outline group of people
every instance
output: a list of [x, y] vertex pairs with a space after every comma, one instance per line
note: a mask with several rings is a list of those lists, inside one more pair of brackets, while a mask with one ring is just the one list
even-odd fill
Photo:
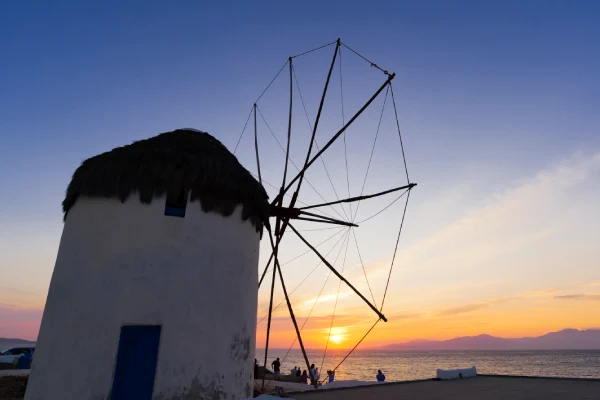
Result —
[[[300, 377], [301, 382], [306, 384], [309, 383], [309, 375], [307, 369], [301, 372], [301, 368], [297, 366], [293, 366], [295, 367], [290, 371], [290, 375]], [[281, 376], [281, 362], [279, 358], [278, 358], [271, 363], [271, 367], [273, 368], [273, 373], [275, 380], [279, 380]], [[313, 363], [310, 367], [312, 377], [315, 381], [319, 381], [320, 375], [318, 368], [317, 369]], [[333, 382], [335, 371], [327, 371], [329, 382]]]
[[[301, 372], [301, 368], [296, 366], [294, 366], [294, 367], [291, 371], [291, 376], [296, 376], [301, 378], [301, 382], [305, 384], [309, 382], [309, 375], [307, 371], [308, 370], [305, 370]], [[314, 364], [312, 364], [310, 369], [314, 379], [318, 381], [318, 368], [315, 368]]]
[[[296, 376], [301, 378], [301, 382], [307, 384], [309, 383], [309, 375], [307, 370], [301, 371], [301, 367], [294, 366], [294, 368], [290, 371], [292, 376]], [[271, 367], [273, 368], [273, 373], [275, 380], [279, 380], [281, 375], [281, 362], [279, 358], [278, 358], [271, 363]], [[320, 377], [319, 371], [313, 363], [310, 367], [311, 374], [314, 381], [318, 382]], [[335, 378], [335, 370], [327, 370], [328, 382], [329, 383], [333, 382]], [[385, 381], [385, 376], [380, 369], [376, 376], [377, 381], [381, 382]], [[254, 376], [257, 377], [258, 375], [258, 363], [255, 358]]]

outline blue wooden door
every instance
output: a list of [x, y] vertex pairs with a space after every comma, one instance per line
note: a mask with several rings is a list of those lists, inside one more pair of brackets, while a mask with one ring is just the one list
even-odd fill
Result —
[[111, 400], [151, 400], [152, 398], [160, 338], [161, 326], [122, 326], [111, 395]]

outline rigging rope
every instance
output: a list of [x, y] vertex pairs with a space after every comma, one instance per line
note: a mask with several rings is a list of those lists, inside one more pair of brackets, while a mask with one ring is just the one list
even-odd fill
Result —
[[341, 43], [343, 46], [347, 48], [355, 54], [367, 62], [372, 66], [370, 67], [374, 67], [382, 72], [386, 75], [390, 75], [388, 71], [383, 69], [373, 62], [369, 60], [365, 57], [348, 46], [344, 43]]
[[[311, 131], [313, 130], [311, 121], [310, 121], [304, 101], [297, 77], [295, 73], [295, 68], [294, 71], [294, 76], [302, 104], [304, 109], [305, 115]], [[324, 168], [329, 181], [336, 197], [339, 201], [339, 197], [337, 191], [324, 161], [323, 157], [321, 157], [320, 160]], [[343, 206], [340, 206], [343, 212], [346, 217], [346, 221], [349, 221], [350, 219]], [[315, 137], [315, 144], [318, 151], [321, 150]]]
[[292, 58], [290, 56], [288, 63], [289, 67], [290, 81], [290, 89], [289, 112], [288, 126], [287, 145], [287, 149], [285, 152], [286, 156], [283, 176], [282, 182], [281, 189], [282, 191], [285, 186], [289, 161], [290, 157], [289, 154], [290, 150], [291, 134], [292, 122], [293, 100], [293, 91], [292, 72], [293, 66], [292, 62]]
[[243, 129], [240, 135], [236, 145], [234, 149], [233, 154], [235, 155], [236, 152], [243, 135], [246, 129], [248, 123], [252, 114], [253, 108], [254, 107], [252, 107], [249, 114]]
[[[400, 236], [405, 216], [411, 188], [409, 188], [384, 208], [375, 214], [359, 222], [362, 223], [371, 219], [380, 214], [396, 202], [407, 193], [408, 194], [404, 209], [400, 227], [389, 272], [385, 290], [380, 310], [381, 312], [383, 310], [383, 306], [387, 292], [396, 255]], [[387, 90], [391, 90], [394, 110], [402, 151], [403, 158], [407, 179], [407, 183], [410, 183], [406, 164], [406, 160], [403, 147], [397, 111], [393, 89], [391, 83]], [[335, 371], [345, 361], [370, 333], [381, 319], [378, 319], [353, 348], [332, 371]], [[343, 45], [376, 68], [388, 75], [388, 72], [384, 70], [349, 47], [344, 44]], [[328, 339], [321, 366], [322, 369], [333, 324], [333, 315], [330, 327]], [[355, 213], [351, 222], [355, 222], [358, 211], [359, 202]], [[358, 254], [361, 259], [361, 264], [363, 264], [357, 242], [356, 242]], [[361, 196], [364, 189], [367, 176], [365, 176], [365, 181], [361, 190]], [[335, 313], [335, 307], [337, 307], [337, 296], [336, 298], [336, 306], [334, 306], [334, 315]], [[354, 239], [356, 240], [355, 232], [353, 230]], [[371, 158], [368, 162], [370, 167]], [[369, 166], [366, 171], [368, 175]], [[379, 125], [381, 122], [381, 116], [380, 118]], [[340, 76], [341, 74], [341, 66], [340, 68]], [[341, 56], [340, 58], [340, 65], [341, 63]], [[386, 93], [386, 100], [387, 98], [387, 91]], [[385, 99], [384, 101], [384, 108], [385, 106]], [[382, 109], [382, 116], [383, 114], [383, 107]], [[339, 284], [341, 287], [341, 282]]]
[[[302, 181], [303, 176], [308, 169], [339, 137], [372, 103], [388, 85], [391, 80], [395, 78], [395, 74], [391, 74], [387, 79], [367, 101], [338, 132], [331, 137], [328, 141], [315, 155], [310, 158], [310, 151], [308, 152], [308, 156], [304, 166], [298, 175], [290, 181], [283, 191], [284, 193], [290, 189], [295, 182], [299, 181], [299, 186]], [[280, 199], [280, 195], [274, 201], [273, 199], [272, 204], [276, 204]]]
[[[379, 120], [377, 129], [368, 164], [367, 169], [364, 180], [362, 185], [360, 197], [363, 195], [370, 168], [374, 152], [378, 136], [380, 129], [382, 119], [389, 91], [390, 86], [388, 86], [386, 92]], [[359, 201], [356, 208], [355, 213], [352, 219], [353, 222], [356, 218], [361, 202]]]
[[[309, 249], [303, 253], [283, 263], [280, 263], [281, 266], [286, 265], [311, 252], [311, 250]], [[320, 243], [317, 247], [322, 244], [323, 244], [339, 234], [347, 227], [336, 227], [333, 229], [339, 229], [339, 231], [334, 234], [327, 239]]]
[[[267, 185], [276, 190], [280, 190], [277, 187], [263, 179], [262, 183]], [[335, 217], [328, 213], [322, 210], [317, 210], [320, 212], [332, 218], [336, 218]], [[302, 201], [298, 200], [296, 202], [300, 203], [305, 206], [309, 206], [308, 204]], [[331, 227], [333, 228], [328, 228], [314, 229], [317, 230], [332, 229], [336, 229], [336, 227]], [[250, 171], [248, 171], [253, 177], [258, 178], [258, 176]], [[292, 195], [286, 193], [285, 196], [292, 198]]]
[[381, 210], [375, 214], [365, 219], [355, 223], [358, 225], [361, 224], [375, 217], [380, 214], [384, 211], [391, 206], [406, 194], [410, 189], [408, 189], [405, 191], [399, 196], [389, 204]]
[[[338, 289], [335, 302], [331, 320], [330, 327], [326, 344], [324, 352], [320, 369], [322, 371], [331, 335], [331, 332], [333, 327], [334, 319], [337, 307], [341, 285], [341, 279], [338, 284]], [[346, 243], [346, 247], [344, 256], [343, 261], [341, 273], [343, 273], [345, 269], [346, 260], [348, 248], [349, 237], [348, 235], [348, 240]]]
[[[321, 290], [305, 320], [300, 329], [298, 333], [301, 333], [308, 320], [320, 298], [327, 283], [331, 275], [331, 270], [324, 284], [321, 289]], [[281, 362], [283, 364], [297, 340], [297, 337], [296, 337], [283, 358]], [[344, 246], [343, 243], [334, 262], [334, 265], [337, 260]], [[349, 239], [349, 231], [347, 231], [346, 239]], [[268, 380], [267, 384], [271, 382], [273, 380]], [[346, 241], [346, 250], [347, 248], [348, 241]], [[293, 293], [293, 292], [289, 294], [291, 295]]]
[[[305, 318], [299, 333], [301, 333], [309, 319], [323, 293], [323, 291], [329, 280], [332, 271], [329, 271], [329, 273], [325, 282], [321, 288], [321, 290], [308, 314], [306, 318]], [[283, 363], [286, 359], [292, 349], [292, 348], [298, 339], [297, 337], [296, 337], [289, 348], [282, 360], [281, 362], [283, 365]], [[334, 262], [333, 261], [334, 265], [336, 264], [339, 257], [344, 247], [344, 244], [341, 245], [339, 250]], [[348, 248], [349, 233], [349, 229], [348, 229], [345, 236], [342, 237], [346, 239], [346, 251]], [[266, 366], [266, 355], [265, 357], [265, 368]], [[264, 386], [264, 375], [263, 377], [263, 388]], [[266, 383], [268, 384], [273, 380], [270, 380]], [[293, 291], [289, 294], [292, 295]], [[281, 304], [284, 302], [280, 303]]]
[[[275, 284], [276, 272], [276, 268], [273, 268], [272, 282], [271, 286], [270, 297], [268, 318], [266, 334], [265, 354], [264, 361], [265, 369], [267, 364], [269, 344], [271, 323], [272, 317], [272, 312], [273, 300]], [[277, 261], [278, 242], [277, 246], [273, 246], [273, 252], [275, 260], [275, 264]], [[263, 374], [262, 385], [262, 389], [264, 389], [265, 379], [265, 374]], [[269, 231], [269, 237], [271, 237], [271, 233], [269, 225], [266, 226]], [[273, 245], [272, 240], [271, 243]]]
[[[336, 227], [336, 229], [340, 229], [341, 230], [335, 233], [331, 236], [318, 244], [315, 246], [317, 247], [325, 243], [336, 236], [343, 232], [344, 227]], [[280, 264], [280, 265], [284, 265], [288, 264], [305, 255], [312, 251], [308, 250], [292, 259]], [[271, 270], [272, 269], [268, 268], [263, 272], [263, 278], [267, 272]], [[270, 264], [267, 264], [267, 268], [268, 266]], [[339, 241], [335, 244], [339, 243]], [[262, 276], [261, 279], [262, 281]]]
[[299, 232], [316, 231], [328, 230], [335, 229], [341, 229], [338, 227], [327, 227], [329, 228], [324, 228], [306, 229], [298, 229]]
[[[268, 270], [268, 267], [272, 260], [273, 255], [272, 253], [271, 257], [267, 263], [261, 277], [260, 277], [258, 286], [259, 290], [264, 278], [265, 277]], [[276, 190], [278, 190], [275, 186], [268, 182], [264, 181], [262, 181]], [[320, 212], [329, 216], [332, 218], [335, 218], [332, 216], [328, 213], [322, 210], [319, 210]], [[248, 172], [252, 175], [256, 178], [256, 177], [257, 176], [250, 171]], [[299, 200], [297, 200], [298, 202], [303, 204], [305, 205], [307, 204]], [[291, 197], [291, 195], [287, 194], [283, 194], [286, 196]]]
[[289, 61], [288, 59], [285, 63], [263, 91], [259, 97], [258, 97], [254, 103], [258, 103], [258, 102], [270, 87], [279, 75], [283, 70], [288, 63]]
[[261, 173], [260, 162], [258, 144], [258, 133], [257, 129], [256, 110], [256, 104], [254, 104], [254, 139], [255, 149], [257, 168], [259, 180], [259, 182], [262, 186], [262, 177]]
[[378, 319], [372, 326], [359, 341], [342, 360], [332, 371], [336, 371], [339, 367], [353, 352], [368, 335], [371, 332], [381, 319]]
[[[382, 119], [385, 108], [386, 103], [389, 90], [389, 86], [388, 86], [381, 111], [377, 129], [368, 164], [367, 169], [361, 190], [360, 196], [363, 195], [374, 152], [375, 147], [380, 129]], [[357, 251], [363, 272], [366, 282], [374, 303], [376, 307], [376, 302], [368, 279], [356, 237], [354, 230], [353, 229], [351, 233], [354, 239]], [[354, 221], [356, 218], [360, 204], [360, 199], [352, 219]], [[375, 325], [374, 325], [361, 340], [357, 345], [368, 335]], [[332, 319], [332, 324], [330, 328], [329, 335], [330, 336], [333, 323], [333, 316]], [[352, 350], [342, 361], [342, 362], [351, 354]], [[321, 369], [324, 362], [325, 356], [325, 352], [323, 358]], [[328, 339], [325, 351], [326, 352], [328, 346], [329, 336]], [[337, 296], [336, 298], [336, 307], [337, 305]], [[382, 209], [378, 214], [383, 211]], [[349, 188], [349, 181], [348, 186]]]
[[324, 48], [334, 44], [336, 44], [337, 40], [332, 42], [321, 46], [305, 52], [299, 54], [291, 57], [292, 58], [296, 58], [307, 54]]
[[354, 230], [352, 228], [352, 235], [353, 235], [359, 257], [359, 258], [368, 288], [371, 294], [375, 307], [377, 307], [371, 287], [367, 276], [365, 266], [364, 268], [364, 263], [362, 259]]
[[[319, 294], [315, 300], [311, 309], [302, 326], [300, 330], [301, 333], [303, 329], [314, 309], [323, 292], [330, 277], [331, 277], [332, 271], [330, 271], [323, 285]], [[344, 248], [344, 244], [342, 244], [334, 261], [334, 265], [336, 264], [342, 249]], [[297, 339], [295, 339], [290, 347], [287, 352], [282, 362], [283, 363], [294, 345]], [[349, 230], [345, 236], [346, 242], [345, 244], [347, 249], [349, 238]]]
[[[269, 225], [267, 227], [271, 246], [275, 255], [275, 265], [276, 269], [279, 274], [281, 284], [282, 288], [288, 308], [296, 333], [306, 365], [307, 369], [310, 366], [307, 354], [302, 340], [300, 331], [294, 314], [292, 305], [287, 292], [284, 280], [280, 265], [277, 256], [277, 249], [274, 244], [272, 232]], [[311, 382], [316, 389], [317, 383], [315, 379], [313, 373], [310, 374]], [[264, 376], [263, 381], [264, 383]]]
[[[287, 153], [270, 127], [265, 118], [259, 107], [256, 107], [263, 120], [268, 129], [273, 137], [276, 141], [280, 148], [284, 153]], [[305, 180], [308, 184], [323, 201], [325, 201], [324, 197], [321, 194], [312, 184], [305, 176]], [[348, 217], [347, 214], [345, 219], [334, 207], [330, 207], [343, 221], [348, 221]], [[300, 171], [296, 164], [290, 156], [289, 160], [297, 171]]]
[[383, 308], [392, 272], [397, 251], [398, 245], [400, 238], [405, 217], [407, 207], [409, 198], [410, 196], [410, 189], [409, 189], [403, 213], [399, 230], [395, 247], [393, 256], [387, 281], [381, 305], [380, 311], [380, 313]]
[[408, 173], [406, 160], [401, 133], [398, 116], [394, 93], [391, 81], [390, 83], [390, 87], [392, 96], [393, 104], [395, 115], [398, 132], [401, 146], [402, 153], [404, 164], [407, 179], [407, 183], [410, 183], [410, 181]]
[[[259, 112], [270, 132], [286, 155], [286, 172], [287, 170], [287, 161], [291, 161], [300, 174], [291, 181], [286, 188], [282, 188], [278, 197], [282, 198], [285, 193], [296, 180], [304, 178], [304, 173], [311, 164], [318, 158], [320, 158], [330, 183], [339, 202], [339, 197], [332, 179], [321, 155], [343, 131], [344, 137], [344, 153], [346, 168], [346, 175], [348, 196], [350, 197], [350, 185], [346, 135], [345, 131], [347, 128], [345, 120], [342, 67], [341, 46], [342, 45], [375, 68], [382, 72], [388, 76], [388, 84], [374, 141], [361, 190], [361, 197], [364, 191], [369, 174], [372, 160], [381, 125], [383, 115], [389, 92], [391, 93], [399, 138], [401, 146], [404, 165], [407, 181], [410, 184], [406, 161], [393, 88], [390, 82], [396, 74], [391, 74], [345, 44], [338, 40], [305, 52], [299, 54], [289, 58], [258, 98], [256, 102], [261, 99], [288, 63], [290, 70], [290, 118], [288, 130], [288, 148], [289, 146], [289, 137], [291, 128], [292, 96], [292, 74], [296, 83], [307, 121], [311, 130], [313, 130], [302, 95], [294, 67], [291, 62], [292, 59], [329, 46], [338, 42], [337, 48], [340, 59], [339, 71], [340, 76], [341, 111], [342, 115], [342, 129], [326, 144], [325, 148], [320, 149], [313, 132], [313, 139], [318, 150], [317, 154], [310, 160], [308, 159], [301, 171], [289, 157], [289, 150], [286, 152], [270, 127], [259, 108]], [[390, 203], [378, 212], [359, 222], [362, 223], [376, 217], [393, 205], [401, 198], [408, 193], [405, 204], [387, 280], [379, 312], [380, 317], [333, 370], [337, 370], [340, 366], [356, 349], [371, 332], [382, 318], [386, 319], [381, 313], [388, 290], [392, 272], [396, 257], [412, 185]], [[318, 267], [321, 263], [325, 263], [329, 266], [330, 270], [326, 280], [300, 330], [296, 327], [298, 335], [288, 350], [283, 360], [286, 359], [295, 343], [300, 337], [300, 344], [302, 345], [300, 334], [316, 306], [333, 271], [340, 279], [329, 330], [327, 341], [323, 355], [321, 366], [322, 370], [326, 356], [334, 322], [340, 291], [342, 279], [339, 275], [321, 255], [313, 247], [312, 250], [322, 259], [315, 267], [290, 294], [294, 293], [308, 278]], [[355, 233], [354, 231], [350, 232], [351, 227], [345, 231], [341, 228], [322, 228], [318, 229], [308, 229], [305, 231], [332, 229], [341, 229], [318, 246], [338, 235], [343, 232], [345, 232], [336, 242], [326, 256], [328, 256], [338, 245], [342, 241], [333, 265], [337, 263], [342, 250], [345, 245], [345, 250], [342, 271], [344, 271], [349, 243], [351, 234], [353, 236], [365, 278], [374, 303], [376, 305], [374, 297], [366, 272]], [[358, 212], [362, 199], [359, 199], [355, 211], [350, 202], [349, 207], [350, 214], [349, 217], [341, 203], [339, 203], [343, 213], [346, 217], [346, 222], [354, 222], [358, 216]], [[385, 86], [382, 86], [353, 118], [349, 121], [348, 125], [354, 121], [374, 99], [382, 90]], [[244, 133], [252, 112], [251, 111], [234, 150], [234, 154], [238, 147]], [[297, 256], [283, 264], [289, 263], [305, 255], [311, 251], [307, 251]], [[273, 294], [271, 291], [271, 299], [270, 310], [268, 316], [270, 320], [274, 309], [272, 308]], [[341, 214], [329, 204], [323, 204], [329, 206], [343, 221], [344, 219]], [[311, 187], [324, 202], [325, 200], [311, 183], [307, 181]], [[281, 277], [281, 265], [277, 261], [275, 267], [276, 269], [278, 264], [280, 276], [283, 286], [283, 277]], [[286, 300], [292, 314], [291, 304], [286, 292]], [[302, 238], [294, 228], [292, 228], [300, 238], [304, 240], [307, 245], [312, 246]], [[267, 357], [268, 346], [265, 350], [265, 365]], [[366, 301], [366, 299], [358, 292], [356, 293]], [[276, 186], [265, 183], [277, 190]], [[297, 195], [297, 191], [293, 197], [295, 201]], [[331, 74], [331, 69], [327, 80], [329, 83], [329, 78]], [[276, 252], [278, 246], [276, 246], [273, 251]], [[267, 317], [266, 316], [258, 322], [259, 323]], [[335, 55], [332, 64], [335, 64]], [[267, 347], [268, 343], [268, 331], [267, 333]], [[284, 302], [282, 301], [275, 309]], [[320, 211], [328, 215], [325, 211]], [[272, 290], [274, 286], [273, 282]]]
[[[319, 261], [311, 271], [310, 273], [306, 275], [304, 279], [290, 292], [290, 295], [294, 293], [316, 270], [322, 263], [322, 261]], [[338, 240], [326, 254], [327, 257], [334, 249], [335, 249], [342, 239], [346, 237], [346, 235], [341, 236]], [[263, 317], [257, 322], [257, 325], [261, 323], [262, 321], [268, 317], [268, 315], [267, 315]], [[343, 232], [344, 231], [340, 231], [333, 235], [332, 237], [334, 237]], [[274, 309], [274, 310], [278, 308], [282, 303], [283, 305], [283, 301], [281, 301]], [[348, 231], [345, 232], [348, 233]], [[350, 228], [345, 228], [348, 229]]]
[[[339, 57], [340, 90], [341, 105], [342, 125], [343, 127], [345, 124], [344, 96], [343, 93], [343, 83], [342, 64], [342, 60], [341, 45], [338, 49]], [[351, 197], [350, 192], [349, 170], [348, 163], [347, 150], [346, 135], [346, 131], [344, 131], [343, 137], [346, 172], [347, 187], [348, 197]], [[350, 216], [354, 215], [353, 214], [352, 207], [351, 203], [348, 204], [349, 208]]]

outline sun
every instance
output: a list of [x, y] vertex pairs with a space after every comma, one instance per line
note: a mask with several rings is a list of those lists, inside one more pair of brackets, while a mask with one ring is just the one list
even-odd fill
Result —
[[339, 345], [343, 343], [347, 340], [348, 336], [348, 331], [347, 327], [334, 327], [330, 329], [324, 329], [325, 336], [325, 340], [334, 345]]
[[330, 341], [336, 344], [340, 344], [344, 339], [344, 337], [343, 336], [338, 334], [339, 335], [333, 335], [330, 337]]

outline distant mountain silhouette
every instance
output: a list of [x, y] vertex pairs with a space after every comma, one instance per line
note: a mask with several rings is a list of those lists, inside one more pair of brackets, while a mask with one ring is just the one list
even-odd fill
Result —
[[552, 332], [538, 337], [512, 338], [504, 338], [496, 337], [485, 334], [476, 336], [462, 337], [441, 341], [416, 340], [402, 343], [385, 346], [385, 348], [396, 349], [427, 350], [578, 350], [583, 350], [600, 349], [600, 329], [576, 330], [578, 329], [567, 329], [556, 332]]
[[0, 350], [1, 350], [13, 347], [24, 346], [31, 346], [35, 345], [36, 341], [30, 341], [22, 339], [14, 338], [0, 338]]

